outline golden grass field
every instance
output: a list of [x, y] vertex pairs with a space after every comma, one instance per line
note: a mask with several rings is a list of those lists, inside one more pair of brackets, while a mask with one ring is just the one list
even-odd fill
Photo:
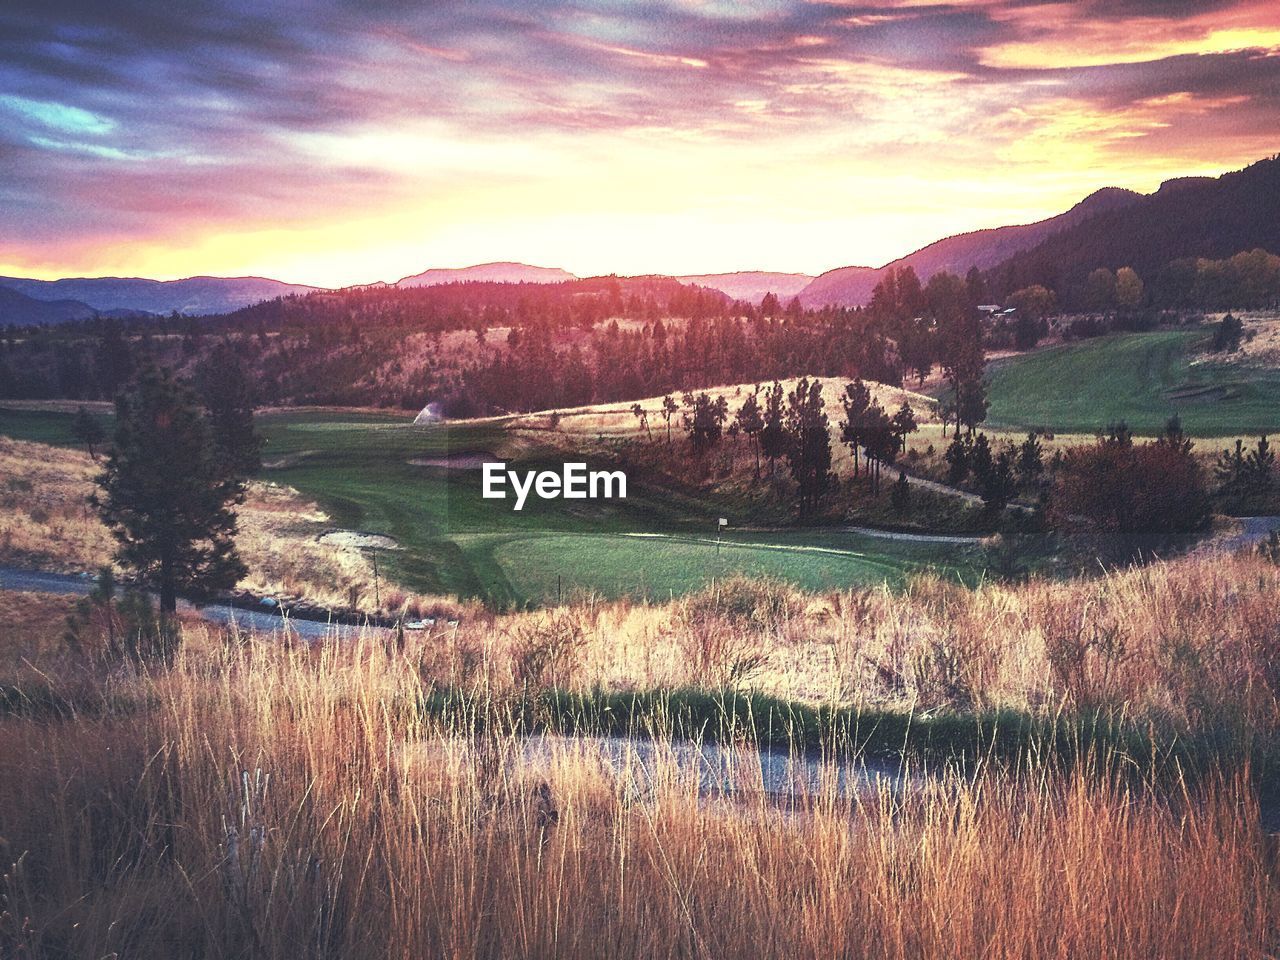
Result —
[[[64, 572], [94, 571], [110, 563], [115, 542], [88, 502], [99, 467], [82, 451], [0, 437], [0, 565]], [[358, 548], [319, 542], [319, 537], [333, 526], [325, 514], [291, 488], [257, 480], [249, 485], [247, 501], [236, 510], [240, 524], [236, 543], [250, 571], [240, 586], [266, 595], [301, 597], [332, 606], [349, 606], [354, 592], [357, 608], [371, 612], [374, 605], [373, 569], [367, 557]], [[385, 606], [396, 607], [417, 600], [384, 580]]]
[[[56, 599], [29, 598], [0, 612], [30, 626], [3, 636], [0, 684], [20, 684], [26, 707], [0, 714], [0, 955], [24, 957], [736, 957], [1029, 958], [1270, 957], [1280, 945], [1276, 846], [1264, 832], [1247, 770], [1224, 770], [1183, 786], [1120, 774], [1102, 758], [1070, 768], [1045, 755], [1011, 766], [935, 772], [909, 789], [839, 793], [831, 777], [782, 804], [752, 785], [750, 742], [737, 745], [747, 772], [734, 798], [701, 798], [693, 777], [660, 748], [642, 788], [602, 764], [587, 740], [559, 740], [536, 762], [498, 724], [478, 733], [463, 714], [436, 720], [413, 705], [447, 687], [490, 702], [529, 687], [628, 688], [722, 683], [729, 658], [762, 655], [769, 666], [754, 681], [798, 695], [901, 702], [938, 710], [1014, 704], [1049, 715], [1093, 704], [1188, 730], [1225, 719], [1264, 738], [1276, 733], [1280, 570], [1254, 557], [1183, 561], [1076, 582], [960, 590], [927, 580], [902, 596], [876, 590], [808, 597], [776, 586], [738, 583], [667, 606], [592, 605], [466, 621], [457, 628], [407, 638], [404, 651], [373, 636], [348, 644], [290, 648], [266, 638], [225, 637], [194, 622], [171, 666], [76, 661], [58, 640]], [[43, 702], [74, 703], [75, 713], [40, 713]]]

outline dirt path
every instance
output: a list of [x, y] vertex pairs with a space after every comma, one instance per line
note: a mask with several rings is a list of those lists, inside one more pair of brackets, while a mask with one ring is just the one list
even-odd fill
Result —
[[[294, 617], [286, 618], [275, 612], [248, 610], [224, 604], [208, 604], [195, 608], [184, 601], [180, 604], [184, 610], [194, 610], [211, 622], [262, 632], [288, 631], [304, 639], [315, 640], [358, 636], [365, 629], [376, 631], [379, 629], [307, 620]], [[79, 575], [48, 573], [0, 566], [0, 590], [6, 591], [47, 593], [63, 595], [86, 596], [95, 588], [94, 578]]]

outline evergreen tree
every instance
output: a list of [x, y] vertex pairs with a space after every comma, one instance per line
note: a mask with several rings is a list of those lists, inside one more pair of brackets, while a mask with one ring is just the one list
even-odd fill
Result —
[[1211, 345], [1211, 349], [1215, 352], [1233, 352], [1239, 348], [1243, 334], [1243, 322], [1228, 312], [1220, 322], [1215, 330]]
[[989, 441], [985, 433], [978, 433], [972, 444], [969, 454], [969, 463], [970, 469], [980, 489], [984, 488], [990, 477], [994, 464], [993, 456]]
[[824, 407], [821, 380], [811, 381], [802, 377], [788, 397], [786, 432], [789, 439], [786, 454], [792, 475], [796, 482], [800, 514], [805, 517], [813, 511], [832, 483], [829, 423]]
[[971, 443], [957, 433], [945, 452], [944, 458], [948, 465], [948, 482], [954, 485], [963, 482], [970, 472], [970, 451]]
[[841, 441], [850, 447], [853, 457], [855, 479], [859, 474], [859, 460], [860, 450], [866, 443], [867, 421], [872, 399], [870, 390], [862, 380], [858, 379], [848, 383], [841, 397], [844, 419], [839, 422]]
[[900, 452], [906, 453], [906, 437], [919, 428], [912, 409], [905, 400], [892, 419], [893, 433], [898, 442]]
[[755, 477], [759, 478], [760, 468], [760, 449], [759, 436], [764, 424], [758, 399], [759, 387], [748, 394], [736, 415], [735, 422], [741, 432], [750, 438], [755, 452]]
[[1014, 457], [1008, 449], [1000, 451], [980, 481], [980, 492], [985, 505], [991, 512], [1000, 512], [1009, 502], [1016, 491], [1016, 480], [1014, 474]]
[[79, 406], [75, 414], [72, 425], [72, 431], [77, 440], [84, 444], [89, 455], [96, 462], [98, 458], [97, 448], [105, 441], [105, 431], [100, 421], [89, 413], [85, 406]]
[[1260, 496], [1269, 493], [1274, 483], [1274, 475], [1276, 456], [1265, 435], [1260, 437], [1255, 448], [1247, 457], [1244, 466], [1242, 479], [1245, 487], [1251, 495]]
[[255, 430], [254, 417], [256, 397], [252, 380], [245, 366], [230, 343], [224, 341], [214, 348], [196, 370], [195, 385], [205, 409], [214, 444], [230, 475], [241, 478], [251, 477], [260, 471], [262, 440]]
[[631, 406], [631, 411], [645, 431], [648, 440], [652, 443], [652, 434], [649, 425], [647, 412], [640, 403], [636, 403]]
[[1232, 495], [1240, 493], [1243, 489], [1247, 457], [1244, 451], [1243, 440], [1237, 438], [1234, 450], [1224, 449], [1216, 460], [1214, 468], [1214, 475], [1219, 485], [1219, 492], [1225, 494]]
[[866, 414], [864, 430], [864, 441], [873, 480], [873, 493], [878, 496], [880, 492], [881, 467], [892, 464], [896, 460], [899, 449], [899, 442], [893, 421], [877, 401], [873, 401]]
[[900, 515], [906, 513], [910, 504], [910, 485], [905, 470], [900, 470], [897, 480], [894, 484], [890, 496], [890, 501], [894, 511]]
[[671, 443], [671, 421], [673, 416], [679, 409], [673, 397], [668, 394], [662, 398], [661, 412], [666, 425], [667, 439], [668, 447]]
[[117, 399], [114, 444], [98, 481], [100, 491], [93, 499], [118, 542], [117, 561], [136, 571], [141, 581], [159, 591], [161, 615], [173, 615], [179, 591], [202, 595], [234, 585], [247, 571], [235, 549], [236, 516], [230, 506], [244, 502], [244, 479], [232, 473], [193, 394], [165, 373], [149, 368]]
[[773, 476], [776, 460], [786, 454], [788, 443], [784, 404], [785, 392], [780, 382], [775, 381], [765, 393], [765, 403], [763, 417], [763, 424], [759, 437], [761, 451], [770, 465], [770, 475]]
[[1193, 441], [1185, 435], [1179, 415], [1175, 414], [1167, 420], [1163, 429], [1156, 439], [1157, 443], [1185, 453], [1190, 453], [1193, 447]]
[[1043, 456], [1042, 447], [1036, 432], [1031, 430], [1019, 448], [1017, 467], [1017, 473], [1024, 483], [1031, 484], [1043, 473]]
[[695, 397], [690, 397], [691, 401], [684, 416], [685, 426], [695, 451], [701, 453], [715, 446], [720, 441], [727, 416], [728, 401], [721, 395], [713, 399], [703, 391]]

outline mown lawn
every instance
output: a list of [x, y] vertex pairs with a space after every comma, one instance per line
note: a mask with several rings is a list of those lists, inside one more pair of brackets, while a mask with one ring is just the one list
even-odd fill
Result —
[[1229, 364], [1195, 349], [1206, 334], [1202, 331], [1161, 331], [1149, 333], [1123, 334], [1060, 346], [993, 363], [989, 369], [990, 385], [988, 422], [994, 427], [1031, 428], [1040, 427], [1059, 432], [1089, 433], [1105, 428], [1108, 424], [1122, 419], [1137, 433], [1149, 435], [1157, 433], [1172, 414], [1178, 414], [1187, 433], [1208, 438], [1280, 431], [1280, 370]]

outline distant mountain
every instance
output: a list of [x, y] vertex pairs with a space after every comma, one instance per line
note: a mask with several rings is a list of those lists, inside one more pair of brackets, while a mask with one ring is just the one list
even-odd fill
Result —
[[987, 270], [1021, 251], [1031, 249], [1050, 236], [1103, 213], [1127, 207], [1142, 198], [1141, 194], [1118, 188], [1104, 188], [1090, 195], [1063, 214], [1030, 224], [986, 229], [945, 238], [879, 268], [853, 266], [835, 269], [819, 276], [800, 293], [800, 300], [807, 306], [837, 305], [854, 306], [867, 303], [878, 280], [889, 269], [911, 266], [923, 283], [936, 273], [946, 271], [963, 275], [972, 267]]
[[575, 275], [561, 269], [532, 266], [511, 262], [494, 262], [462, 268], [444, 268], [430, 269], [422, 273], [401, 279], [394, 285], [403, 288], [430, 286], [459, 282], [538, 283], [556, 283], [577, 279]]
[[11, 324], [20, 326], [55, 324], [70, 321], [86, 319], [94, 315], [94, 309], [86, 304], [75, 300], [65, 299], [51, 301], [39, 300], [12, 289], [0, 285], [0, 328]]
[[808, 274], [753, 271], [743, 271], [732, 273], [682, 276], [675, 278], [682, 282], [718, 290], [737, 300], [758, 304], [767, 293], [772, 293], [784, 302], [798, 295], [815, 278]]
[[1044, 239], [1037, 245], [1013, 255], [990, 271], [989, 277], [1001, 289], [1011, 290], [1033, 283], [1043, 283], [1070, 299], [1091, 271], [1099, 267], [1114, 269], [1130, 265], [1148, 282], [1166, 263], [1187, 258], [1220, 259], [1257, 248], [1280, 254], [1280, 156], [1216, 178], [1184, 178], [1165, 182], [1158, 191], [1079, 223]]
[[224, 313], [255, 303], [287, 295], [313, 292], [318, 288], [255, 277], [224, 278], [203, 276], [170, 281], [161, 281], [139, 278], [75, 278], [50, 281], [7, 277], [0, 277], [0, 285], [39, 300], [52, 301], [67, 299], [79, 301], [99, 311], [126, 310], [165, 314], [175, 311], [194, 316]]

